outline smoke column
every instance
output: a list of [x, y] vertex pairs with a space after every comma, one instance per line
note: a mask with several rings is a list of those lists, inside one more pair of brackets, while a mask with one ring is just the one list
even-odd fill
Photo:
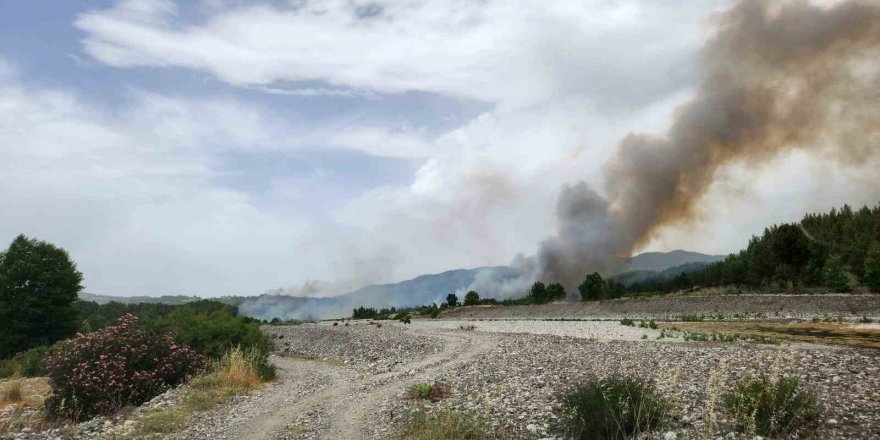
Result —
[[743, 0], [712, 20], [717, 32], [701, 51], [702, 81], [693, 98], [678, 109], [674, 121], [663, 137], [631, 133], [622, 140], [612, 160], [603, 167], [605, 198], [583, 183], [567, 186], [560, 194], [557, 209], [557, 235], [542, 243], [537, 255], [538, 279], [561, 282], [570, 289], [589, 272], [609, 273], [637, 249], [650, 241], [661, 226], [686, 223], [694, 219], [698, 201], [708, 190], [718, 170], [734, 161], [757, 166], [790, 149], [809, 149], [844, 163], [859, 163], [874, 155], [880, 142], [880, 6], [877, 2], [845, 1], [822, 7], [805, 1]]

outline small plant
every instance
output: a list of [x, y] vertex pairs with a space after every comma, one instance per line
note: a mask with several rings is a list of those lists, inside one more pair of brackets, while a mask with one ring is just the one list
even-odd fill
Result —
[[626, 326], [634, 326], [634, 322], [632, 319], [626, 318], [624, 318], [620, 320], [620, 324]]
[[576, 439], [583, 440], [603, 439], [608, 440], [621, 440], [638, 436], [662, 428], [666, 423], [668, 409], [666, 401], [660, 396], [652, 384], [637, 378], [612, 376], [601, 380], [592, 380], [576, 386], [565, 394], [562, 399], [565, 410], [565, 421], [567, 433]]
[[651, 320], [647, 321], [640, 321], [639, 327], [644, 328], [657, 329], [658, 327], [655, 321], [654, 320]]
[[460, 325], [459, 328], [460, 330], [467, 331], [474, 331], [476, 327], [474, 327], [476, 326], [471, 324], [469, 325]]
[[861, 323], [872, 323], [873, 321], [873, 320], [869, 318], [865, 315], [863, 315], [863, 316], [860, 320]]
[[452, 396], [451, 385], [447, 383], [435, 382], [433, 384], [427, 383], [419, 383], [411, 385], [407, 390], [407, 396], [412, 399], [437, 401]]
[[446, 440], [450, 439], [461, 440], [488, 440], [496, 437], [491, 434], [488, 424], [482, 419], [468, 414], [445, 410], [435, 415], [429, 415], [422, 411], [413, 412], [397, 437], [401, 440]]
[[705, 316], [703, 315], [691, 314], [682, 314], [684, 315], [680, 315], [679, 320], [685, 322], [701, 322], [705, 320]]
[[0, 390], [0, 402], [19, 402], [23, 400], [23, 390], [21, 381], [14, 380], [4, 385]]
[[648, 335], [647, 334], [643, 334], [641, 337], [642, 340], [643, 338], [643, 340], [648, 338]]
[[729, 419], [735, 430], [751, 435], [770, 437], [808, 436], [816, 428], [819, 415], [817, 394], [802, 388], [797, 377], [787, 377], [780, 375], [773, 379], [764, 373], [747, 377], [737, 384], [732, 392], [721, 397]]
[[334, 322], [333, 325], [335, 327], [339, 325], [339, 324], [338, 322]]

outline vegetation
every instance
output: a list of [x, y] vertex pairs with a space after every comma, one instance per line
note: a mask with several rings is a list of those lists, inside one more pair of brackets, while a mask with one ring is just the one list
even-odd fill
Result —
[[5, 378], [13, 376], [28, 377], [32, 377], [45, 376], [46, 370], [44, 360], [53, 349], [45, 346], [41, 346], [19, 353], [8, 359], [0, 361], [0, 378]]
[[620, 324], [622, 325], [629, 326], [633, 326], [635, 325], [633, 320], [629, 318], [624, 318], [620, 320]]
[[733, 392], [721, 397], [730, 422], [737, 431], [752, 435], [758, 435], [770, 437], [785, 437], [792, 436], [805, 437], [812, 433], [816, 427], [819, 418], [818, 401], [816, 393], [802, 389], [798, 377], [785, 377], [781, 375], [772, 379], [763, 373], [758, 375], [747, 377], [737, 384]]
[[449, 293], [446, 298], [446, 302], [445, 303], [447, 307], [455, 307], [459, 305], [459, 300], [456, 294], [454, 293]]
[[152, 411], [144, 417], [138, 427], [138, 433], [142, 436], [153, 434], [166, 434], [175, 432], [182, 428], [186, 419], [195, 413], [208, 410], [226, 401], [232, 397], [246, 393], [261, 386], [264, 382], [273, 379], [275, 374], [274, 366], [268, 363], [265, 354], [255, 349], [242, 349], [237, 347], [230, 350], [218, 361], [214, 362], [208, 373], [195, 378], [184, 389], [179, 403], [173, 406], [160, 408]]
[[0, 389], [0, 402], [21, 402], [24, 398], [22, 386], [21, 381], [14, 381], [3, 385]]
[[578, 287], [582, 300], [585, 301], [605, 299], [611, 299], [621, 297], [626, 291], [626, 287], [622, 284], [612, 279], [604, 280], [599, 273], [595, 272], [586, 276], [585, 279]]
[[66, 251], [51, 244], [19, 235], [10, 245], [8, 249], [0, 253], [0, 320], [3, 324], [3, 330], [0, 334], [0, 360], [31, 348], [52, 343], [74, 335], [80, 322], [72, 305], [81, 289], [82, 276], [70, 259]]
[[468, 306], [478, 305], [480, 300], [480, 298], [478, 292], [472, 290], [468, 292], [465, 296], [463, 305]]
[[435, 382], [433, 384], [429, 383], [419, 383], [411, 385], [407, 390], [407, 396], [412, 399], [427, 399], [433, 401], [437, 401], [452, 396], [451, 385], [447, 383]]
[[100, 414], [109, 414], [124, 406], [141, 404], [171, 387], [184, 382], [204, 367], [204, 359], [188, 347], [176, 344], [171, 336], [141, 329], [136, 326], [137, 318], [132, 315], [125, 315], [115, 325], [62, 342], [55, 353], [45, 361], [52, 389], [52, 393], [45, 403], [51, 418], [63, 417], [78, 420], [84, 420]]
[[798, 224], [784, 224], [767, 228], [761, 236], [752, 238], [746, 249], [727, 257], [724, 261], [710, 264], [691, 273], [684, 273], [672, 280], [659, 280], [636, 283], [628, 287], [628, 292], [667, 292], [692, 288], [698, 286], [734, 285], [767, 290], [782, 288], [796, 290], [806, 287], [823, 287], [836, 292], [844, 292], [850, 290], [848, 273], [875, 293], [880, 291], [880, 205], [870, 208], [866, 206], [856, 211], [845, 204], [841, 210], [833, 209], [827, 213], [806, 215]]
[[435, 415], [429, 415], [422, 411], [418, 411], [411, 414], [409, 419], [397, 438], [401, 440], [445, 440], [449, 439], [464, 440], [486, 440], [494, 438], [487, 423], [483, 419], [467, 414], [450, 411], [442, 411]]
[[576, 386], [565, 394], [562, 399], [566, 414], [566, 427], [568, 435], [581, 440], [609, 440], [626, 439], [661, 428], [666, 422], [667, 404], [651, 383], [635, 378], [614, 376], [601, 380], [592, 380]]

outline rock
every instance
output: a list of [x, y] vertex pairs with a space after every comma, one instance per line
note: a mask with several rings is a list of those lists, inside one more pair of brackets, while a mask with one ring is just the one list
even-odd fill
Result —
[[672, 431], [669, 431], [664, 434], [662, 438], [664, 439], [662, 440], [677, 440], [677, 438], [678, 438], [676, 433]]
[[538, 428], [536, 425], [532, 424], [528, 424], [527, 426], [526, 424], [526, 430], [529, 432], [533, 434], [535, 434], [538, 432]]
[[836, 425], [838, 424], [838, 420], [833, 418], [831, 418], [826, 421], [826, 423], [829, 425]]

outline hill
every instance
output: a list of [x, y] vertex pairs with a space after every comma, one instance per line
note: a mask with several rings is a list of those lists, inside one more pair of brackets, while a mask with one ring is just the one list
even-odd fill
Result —
[[691, 263], [710, 263], [724, 260], [727, 255], [711, 255], [682, 250], [674, 250], [669, 252], [648, 252], [637, 255], [627, 259], [624, 266], [619, 273], [642, 271], [661, 272], [665, 270]]
[[279, 318], [284, 319], [314, 320], [349, 316], [352, 309], [361, 306], [380, 308], [401, 307], [410, 307], [442, 302], [448, 293], [466, 291], [480, 277], [487, 277], [493, 281], [500, 282], [517, 278], [519, 273], [515, 268], [504, 266], [457, 269], [437, 274], [422, 275], [402, 282], [367, 286], [339, 296], [319, 298], [310, 298], [265, 294], [258, 297], [245, 300], [239, 307], [240, 313], [254, 318], [265, 319]]

